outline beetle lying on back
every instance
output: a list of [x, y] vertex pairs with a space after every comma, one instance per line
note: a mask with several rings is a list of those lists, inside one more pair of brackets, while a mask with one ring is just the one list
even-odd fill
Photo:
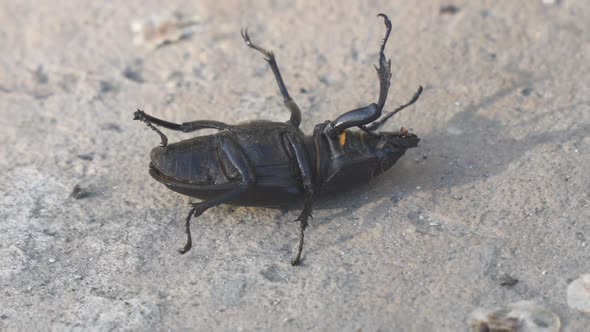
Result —
[[[384, 56], [384, 49], [391, 30], [391, 23], [385, 14], [378, 14], [385, 20], [386, 32], [379, 51], [379, 63], [376, 67], [380, 86], [378, 102], [344, 113], [335, 120], [316, 125], [312, 136], [305, 136], [298, 127], [301, 121], [301, 111], [289, 94], [280, 73], [273, 53], [252, 43], [247, 31], [242, 31], [242, 36], [247, 45], [263, 54], [273, 73], [286, 106], [292, 114], [286, 123], [265, 121], [255, 121], [237, 125], [229, 125], [218, 121], [200, 120], [178, 124], [165, 121], [151, 116], [138, 109], [134, 114], [134, 119], [142, 121], [159, 134], [163, 142], [151, 151], [150, 175], [173, 191], [203, 200], [192, 204], [185, 222], [187, 241], [184, 247], [178, 250], [182, 255], [191, 249], [190, 221], [193, 216], [198, 217], [208, 209], [224, 203], [247, 206], [277, 206], [302, 200], [303, 210], [297, 219], [300, 223], [300, 237], [297, 255], [291, 262], [293, 266], [300, 264], [305, 230], [312, 212], [312, 200], [315, 192], [329, 193], [342, 190], [369, 179], [386, 171], [410, 148], [418, 146], [419, 138], [402, 127], [399, 132], [375, 132], [392, 116], [417, 100], [422, 91], [421, 86], [408, 103], [400, 106], [380, 119], [390, 85], [391, 73], [391, 62]], [[218, 133], [206, 136], [199, 136], [168, 145], [166, 136], [153, 125], [188, 133], [202, 129], [218, 129]], [[346, 130], [358, 126], [358, 131]]]

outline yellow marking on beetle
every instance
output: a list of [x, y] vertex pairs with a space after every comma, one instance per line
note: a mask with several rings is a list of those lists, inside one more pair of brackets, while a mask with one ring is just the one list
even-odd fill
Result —
[[340, 147], [343, 148], [346, 142], [346, 132], [342, 132], [340, 136], [339, 135], [339, 139]]

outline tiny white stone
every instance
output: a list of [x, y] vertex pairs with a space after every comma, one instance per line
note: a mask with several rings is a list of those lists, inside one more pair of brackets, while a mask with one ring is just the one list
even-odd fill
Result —
[[50, 258], [49, 261], [49, 263], [55, 263], [56, 261], [56, 259], [52, 258]]
[[567, 302], [568, 306], [581, 312], [585, 313], [590, 314], [590, 274], [586, 274], [581, 276], [577, 279], [570, 283], [567, 288]]
[[479, 308], [470, 315], [469, 323], [475, 331], [508, 331], [531, 332], [557, 332], [560, 330], [561, 322], [558, 316], [551, 311], [531, 301], [519, 301], [505, 306], [492, 309]]

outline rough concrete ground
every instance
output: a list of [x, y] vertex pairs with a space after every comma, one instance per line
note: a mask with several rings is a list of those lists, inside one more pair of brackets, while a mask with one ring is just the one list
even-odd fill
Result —
[[[565, 300], [568, 282], [590, 271], [588, 244], [590, 237], [590, 98], [590, 3], [586, 1], [364, 1], [345, 3], [336, 1], [175, 1], [165, 5], [159, 1], [14, 1], [0, 3], [0, 142], [0, 328], [4, 330], [57, 329], [343, 330], [464, 331], [469, 314], [479, 307], [493, 307], [521, 300], [532, 300], [559, 314], [565, 331], [581, 331], [590, 326], [590, 317], [568, 307]], [[135, 108], [175, 122], [207, 118], [232, 123], [255, 119], [286, 120], [287, 116], [271, 74], [260, 55], [245, 47], [238, 32], [246, 25], [255, 41], [274, 50], [289, 89], [304, 112], [302, 128], [309, 133], [315, 124], [376, 100], [378, 86], [374, 68], [384, 23], [374, 15], [387, 12], [393, 23], [393, 33], [385, 54], [392, 58], [393, 82], [386, 108], [391, 109], [407, 100], [420, 83], [426, 89], [416, 105], [396, 116], [388, 128], [409, 127], [422, 138], [419, 148], [412, 150], [389, 172], [370, 185], [318, 202], [306, 240], [302, 267], [290, 267], [298, 236], [295, 211], [221, 206], [207, 212], [193, 224], [194, 249], [183, 257], [174, 250], [185, 242], [183, 222], [191, 200], [171, 192], [147, 175], [148, 151], [159, 142], [157, 135], [131, 118]], [[159, 48], [134, 43], [131, 22], [174, 11], [196, 18], [193, 36]], [[519, 281], [513, 286], [502, 285], [507, 275]], [[82, 191], [78, 200], [71, 194], [77, 184]], [[187, 136], [170, 133], [171, 142]], [[459, 11], [439, 9], [452, 3]]]

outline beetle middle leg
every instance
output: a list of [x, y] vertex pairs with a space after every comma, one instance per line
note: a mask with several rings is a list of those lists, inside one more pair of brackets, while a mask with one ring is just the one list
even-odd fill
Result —
[[312, 215], [313, 184], [312, 183], [312, 174], [310, 165], [302, 143], [298, 137], [294, 134], [285, 134], [286, 138], [295, 156], [300, 173], [301, 179], [302, 180], [305, 197], [303, 210], [296, 221], [300, 221], [300, 235], [297, 256], [290, 262], [294, 266], [300, 264], [302, 251], [304, 242], [304, 232], [308, 225], [308, 220]]
[[297, 104], [293, 100], [290, 96], [284, 83], [280, 72], [274, 56], [273, 52], [265, 49], [251, 42], [250, 38], [248, 34], [247, 29], [241, 31], [241, 34], [247, 46], [263, 54], [273, 73], [276, 81], [280, 90], [285, 106], [290, 110], [291, 114], [290, 120], [287, 122], [297, 128], [298, 128], [301, 122], [301, 112]]
[[187, 235], [187, 241], [184, 247], [178, 250], [179, 253], [183, 254], [189, 251], [192, 246], [192, 240], [190, 232], [190, 221], [193, 216], [197, 217], [204, 213], [208, 209], [235, 199], [242, 194], [251, 186], [256, 182], [255, 175], [247, 156], [239, 145], [232, 137], [222, 135], [221, 140], [220, 155], [225, 158], [236, 168], [241, 177], [241, 181], [236, 188], [215, 198], [205, 201], [196, 203], [192, 203], [192, 209], [190, 210], [185, 222], [185, 227]]

